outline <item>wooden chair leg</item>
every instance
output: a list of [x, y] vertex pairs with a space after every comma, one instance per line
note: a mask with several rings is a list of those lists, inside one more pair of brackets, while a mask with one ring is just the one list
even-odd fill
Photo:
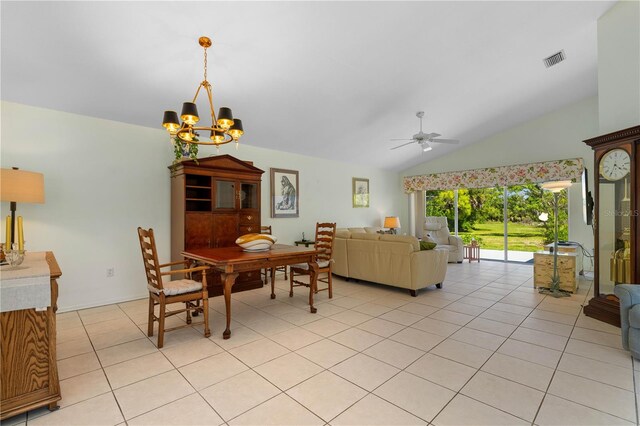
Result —
[[185, 307], [187, 308], [186, 313], [186, 322], [187, 324], [191, 324], [192, 322], [190, 309], [192, 306], [195, 307], [195, 304], [192, 305], [191, 302], [187, 301], [186, 303], [185, 301]]
[[287, 267], [285, 264], [284, 269], [284, 279], [286, 280], [288, 279], [287, 274], [288, 265]]
[[148, 335], [149, 337], [153, 336], [154, 315], [154, 303], [153, 299], [150, 295], [149, 297], [148, 318]]
[[292, 268], [289, 273], [290, 287], [289, 297], [293, 297], [294, 272]]
[[158, 341], [157, 339], [158, 344], [157, 346], [159, 349], [163, 347], [164, 332], [165, 324], [165, 304], [164, 297], [165, 296], [161, 295], [160, 300], [160, 308], [159, 317], [158, 322], [159, 320]]
[[328, 291], [329, 297], [331, 300], [332, 296], [332, 274], [330, 270], [328, 273]]
[[203, 294], [203, 300], [204, 332], [204, 336], [208, 338], [209, 336], [210, 338], [211, 332], [209, 326], [209, 322], [208, 301], [208, 292], [205, 291]]
[[[199, 312], [196, 308], [191, 314], [192, 317], [195, 317], [199, 315]], [[194, 303], [191, 304], [194, 306], [199, 308], [200, 304], [200, 300], [198, 300]]]

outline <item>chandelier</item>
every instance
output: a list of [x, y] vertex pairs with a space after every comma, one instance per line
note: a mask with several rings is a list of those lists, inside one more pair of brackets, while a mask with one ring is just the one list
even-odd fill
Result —
[[[164, 111], [163, 126], [171, 135], [188, 144], [215, 145], [216, 147], [234, 141], [238, 144], [240, 138], [244, 133], [241, 120], [233, 117], [231, 108], [221, 107], [216, 117], [212, 96], [212, 86], [207, 80], [207, 50], [212, 44], [208, 37], [199, 37], [199, 43], [204, 49], [204, 79], [199, 85], [192, 102], [184, 102], [180, 116], [181, 124], [176, 111]], [[210, 128], [196, 125], [200, 120], [196, 104], [197, 98], [202, 88], [206, 91], [210, 108], [211, 122]], [[200, 140], [197, 131], [210, 132], [209, 140]]]

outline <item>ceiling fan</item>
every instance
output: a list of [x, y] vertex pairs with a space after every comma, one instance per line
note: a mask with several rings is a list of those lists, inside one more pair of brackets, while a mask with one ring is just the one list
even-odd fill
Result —
[[458, 144], [460, 140], [448, 139], [434, 139], [442, 135], [435, 133], [424, 133], [422, 130], [422, 120], [424, 116], [424, 111], [419, 111], [415, 114], [420, 120], [420, 131], [413, 135], [412, 139], [391, 139], [391, 141], [410, 141], [408, 142], [392, 148], [390, 149], [392, 150], [414, 143], [418, 143], [424, 152], [430, 151], [432, 148], [430, 142], [436, 143], [453, 144]]

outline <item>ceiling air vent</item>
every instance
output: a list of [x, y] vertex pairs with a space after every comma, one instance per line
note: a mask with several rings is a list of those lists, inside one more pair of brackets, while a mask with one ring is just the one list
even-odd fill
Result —
[[563, 50], [560, 51], [544, 59], [543, 61], [547, 69], [565, 60], [566, 58], [565, 54]]

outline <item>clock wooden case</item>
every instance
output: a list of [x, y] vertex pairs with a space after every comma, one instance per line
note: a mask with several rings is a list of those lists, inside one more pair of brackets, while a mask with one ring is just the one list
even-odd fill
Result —
[[[217, 156], [181, 162], [175, 169], [171, 179], [171, 249], [172, 259], [180, 259], [182, 251], [193, 248], [235, 246], [235, 240], [241, 235], [260, 232], [261, 222], [261, 177], [264, 171], [255, 167], [251, 162], [246, 162], [228, 155]], [[233, 287], [233, 292], [242, 291], [262, 287], [260, 270], [240, 273]], [[210, 271], [207, 275], [209, 296], [222, 295], [222, 286], [219, 272]]]
[[640, 125], [583, 141], [594, 150], [595, 182], [594, 213], [594, 296], [584, 308], [586, 315], [620, 327], [619, 299], [612, 293], [615, 286], [623, 283], [640, 284], [640, 226], [638, 217], [640, 212]]

